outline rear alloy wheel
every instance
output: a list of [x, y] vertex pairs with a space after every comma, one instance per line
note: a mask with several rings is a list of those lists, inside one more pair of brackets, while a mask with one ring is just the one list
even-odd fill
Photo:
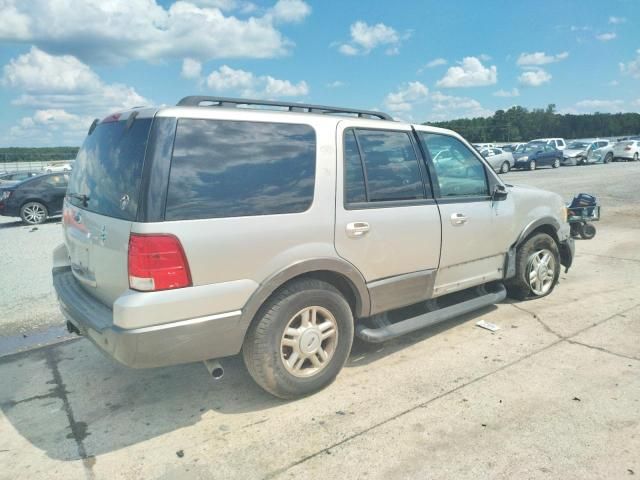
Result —
[[38, 202], [28, 202], [21, 207], [20, 211], [20, 215], [24, 223], [32, 225], [37, 225], [43, 223], [46, 219], [48, 215], [47, 208], [42, 204]]
[[552, 168], [559, 168], [560, 166], [560, 160], [556, 158], [554, 161], [553, 165], [552, 163]]
[[558, 281], [560, 273], [560, 257], [558, 248], [554, 239], [545, 233], [537, 233], [525, 241], [518, 249], [516, 255], [516, 275], [506, 282], [507, 290], [510, 297], [521, 300], [546, 296], [553, 290]]
[[613, 159], [613, 154], [611, 153], [607, 153], [604, 159], [604, 163], [606, 164], [610, 163]]
[[341, 293], [329, 283], [313, 279], [305, 279], [293, 283], [282, 289], [261, 309], [246, 335], [242, 351], [244, 362], [251, 376], [263, 389], [280, 398], [287, 399], [298, 398], [320, 390], [331, 383], [345, 364], [352, 346], [354, 331], [354, 320], [349, 304]]
[[511, 167], [510, 166], [509, 162], [505, 161], [501, 166], [500, 171], [500, 173], [505, 174], [509, 172]]
[[637, 152], [634, 154], [633, 161], [638, 161], [639, 159], [639, 155]]
[[528, 165], [528, 169], [531, 171], [536, 169], [536, 164], [535, 160], [531, 160]]

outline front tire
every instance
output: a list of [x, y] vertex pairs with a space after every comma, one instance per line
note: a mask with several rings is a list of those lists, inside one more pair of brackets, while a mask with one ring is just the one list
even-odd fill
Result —
[[45, 205], [39, 202], [27, 202], [21, 207], [20, 211], [20, 215], [23, 222], [30, 225], [38, 225], [43, 223], [47, 219], [48, 215], [48, 211]]
[[554, 239], [546, 233], [537, 233], [528, 238], [518, 249], [516, 255], [516, 275], [506, 283], [509, 297], [520, 300], [531, 298], [540, 298], [550, 294], [553, 290], [558, 281], [560, 273], [560, 257], [558, 247]]
[[530, 160], [528, 166], [528, 170], [532, 171], [536, 169], [536, 164], [535, 160]]
[[585, 240], [589, 240], [595, 237], [596, 233], [596, 229], [595, 226], [589, 223], [583, 223], [585, 224], [580, 224], [579, 230], [579, 234], [581, 238]]
[[318, 391], [333, 382], [347, 360], [352, 346], [354, 331], [354, 321], [350, 306], [342, 294], [334, 286], [322, 281], [309, 279], [295, 282], [285, 287], [263, 306], [247, 333], [242, 350], [244, 362], [254, 381], [268, 392], [281, 399], [292, 399], [302, 397]]
[[505, 174], [509, 172], [511, 167], [510, 166], [509, 162], [505, 161], [501, 166], [500, 171], [500, 173]]
[[556, 158], [554, 161], [553, 165], [552, 163], [552, 168], [559, 168], [560, 166], [560, 160]]

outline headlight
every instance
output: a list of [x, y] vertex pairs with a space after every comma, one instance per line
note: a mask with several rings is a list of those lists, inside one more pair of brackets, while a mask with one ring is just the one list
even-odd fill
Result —
[[530, 158], [528, 156], [524, 156], [519, 159], [521, 161], [526, 161]]
[[10, 191], [2, 191], [4, 192], [0, 193], [0, 201], [8, 199], [11, 196], [12, 192]]

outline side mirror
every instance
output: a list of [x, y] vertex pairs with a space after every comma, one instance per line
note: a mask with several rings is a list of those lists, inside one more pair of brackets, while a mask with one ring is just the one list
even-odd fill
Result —
[[492, 193], [492, 201], [494, 201], [501, 200], [506, 198], [508, 194], [508, 192], [505, 186], [500, 184], [496, 184]]

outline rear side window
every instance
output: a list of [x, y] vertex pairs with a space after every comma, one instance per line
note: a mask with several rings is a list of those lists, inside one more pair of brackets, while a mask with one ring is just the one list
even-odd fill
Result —
[[[103, 215], [128, 220], [136, 220], [140, 182], [145, 152], [152, 119], [137, 119], [127, 128], [126, 121], [100, 123], [85, 140], [77, 156], [67, 191], [71, 194], [69, 201], [76, 206]], [[85, 207], [80, 195], [85, 195], [88, 199]]]
[[181, 220], [278, 214], [303, 212], [311, 206], [314, 192], [316, 153], [316, 138], [314, 129], [307, 125], [276, 123], [197, 119], [179, 119], [177, 128], [170, 173], [165, 216], [165, 220]]
[[408, 132], [379, 130], [351, 129], [345, 131], [345, 198], [347, 204], [363, 202], [380, 202], [425, 199], [425, 192], [417, 156]]

